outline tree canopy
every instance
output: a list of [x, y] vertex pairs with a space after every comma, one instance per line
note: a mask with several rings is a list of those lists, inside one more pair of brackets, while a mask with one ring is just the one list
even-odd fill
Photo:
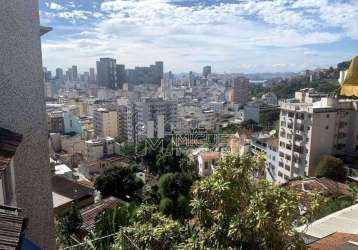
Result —
[[347, 173], [344, 162], [342, 160], [330, 155], [324, 155], [320, 160], [317, 166], [316, 172], [316, 176], [321, 177], [325, 177], [338, 181], [342, 182], [346, 179]]
[[[274, 249], [304, 249], [304, 243], [294, 229], [294, 225], [304, 222], [316, 214], [321, 207], [320, 196], [313, 194], [305, 198], [306, 205], [305, 216], [301, 215], [300, 207], [302, 203], [300, 194], [292, 190], [285, 189], [254, 177], [256, 172], [261, 171], [264, 166], [264, 159], [260, 157], [243, 156], [239, 157], [230, 155], [223, 159], [212, 175], [195, 183], [193, 187], [191, 204], [193, 218], [184, 225], [177, 221], [167, 217], [158, 211], [158, 207], [151, 205], [142, 205], [136, 210], [131, 224], [123, 228], [122, 234], [117, 239], [114, 249], [123, 249], [124, 234], [131, 244], [146, 249]], [[169, 197], [175, 194], [162, 190]], [[172, 183], [166, 180], [162, 182]], [[165, 200], [168, 204], [172, 202]]]
[[133, 167], [122, 167], [118, 168], [113, 168], [105, 170], [101, 175], [97, 177], [95, 184], [96, 189], [100, 191], [103, 197], [114, 196], [121, 199], [126, 200], [132, 199], [137, 197], [141, 190], [144, 184], [141, 179], [137, 178], [133, 169]]
[[71, 244], [71, 236], [77, 232], [80, 228], [82, 225], [82, 218], [78, 208], [76, 204], [72, 203], [71, 207], [58, 215], [57, 220], [58, 222], [56, 227], [57, 235], [59, 238], [60, 244], [69, 245]]
[[168, 173], [161, 176], [158, 182], [158, 185], [161, 198], [159, 208], [162, 213], [166, 215], [170, 215], [174, 218], [183, 220], [189, 217], [190, 213], [189, 200], [189, 194], [191, 187], [193, 183], [193, 178], [189, 174], [181, 173]]

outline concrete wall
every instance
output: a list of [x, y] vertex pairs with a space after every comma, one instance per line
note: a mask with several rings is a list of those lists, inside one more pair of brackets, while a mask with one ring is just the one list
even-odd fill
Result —
[[15, 167], [17, 206], [23, 208], [24, 214], [29, 220], [26, 237], [44, 249], [55, 249], [54, 232], [54, 225], [52, 205], [51, 184], [48, 152], [47, 129], [44, 96], [44, 85], [42, 75], [42, 60], [39, 27], [38, 0], [1, 0], [0, 5], [0, 58], [1, 62], [0, 71], [0, 126], [23, 135], [23, 140], [16, 152], [14, 161]]

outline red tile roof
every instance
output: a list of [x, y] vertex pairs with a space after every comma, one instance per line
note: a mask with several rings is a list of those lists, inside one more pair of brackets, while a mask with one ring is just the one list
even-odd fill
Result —
[[[309, 250], [329, 250], [342, 249], [344, 248], [342, 247], [347, 245], [347, 243], [352, 245], [352, 247], [346, 249], [358, 249], [358, 245], [354, 245], [353, 243], [349, 243], [349, 241], [356, 242], [358, 242], [358, 234], [352, 234], [336, 232], [310, 244], [308, 247]], [[353, 247], [355, 246], [356, 248]]]
[[220, 156], [220, 152], [204, 152], [200, 154], [200, 156], [203, 160], [204, 161], [214, 160], [219, 158]]
[[24, 218], [21, 216], [15, 214], [9, 213], [5, 213], [0, 211], [0, 249], [12, 250], [13, 249], [18, 249], [21, 239], [24, 228]]
[[83, 221], [82, 224], [82, 228], [83, 228], [88, 231], [94, 229], [97, 215], [107, 209], [112, 208], [120, 204], [123, 204], [127, 202], [111, 196], [109, 197], [104, 199], [98, 202], [80, 210]]

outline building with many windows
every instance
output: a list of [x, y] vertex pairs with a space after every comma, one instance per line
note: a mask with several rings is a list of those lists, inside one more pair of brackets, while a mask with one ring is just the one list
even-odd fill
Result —
[[100, 108], [96, 110], [95, 109], [93, 116], [93, 123], [95, 132], [97, 136], [101, 137], [105, 137], [110, 136], [108, 137], [116, 138], [118, 135], [118, 114], [117, 110], [108, 109], [104, 108]]
[[299, 176], [313, 176], [315, 173], [315, 168], [320, 159], [324, 155], [335, 155], [343, 157], [358, 157], [358, 101], [350, 99], [338, 99], [315, 93], [313, 89], [304, 89], [295, 93], [295, 98], [280, 102], [281, 111], [280, 116], [279, 143], [279, 156], [278, 179], [281, 183]]
[[251, 90], [249, 79], [243, 77], [239, 77], [234, 79], [233, 79], [231, 83], [231, 87], [229, 93], [229, 100], [232, 104], [233, 103], [239, 104], [243, 106], [244, 105], [250, 100]]
[[176, 126], [177, 104], [175, 101], [166, 101], [161, 98], [147, 98], [136, 102], [134, 102], [128, 105], [127, 114], [127, 129], [128, 141], [141, 140], [145, 138], [163, 138], [171, 133]]
[[106, 87], [108, 88], [115, 89], [118, 87], [117, 80], [116, 63], [116, 59], [108, 58], [100, 58], [100, 60], [96, 62], [97, 70], [97, 84], [102, 87]]

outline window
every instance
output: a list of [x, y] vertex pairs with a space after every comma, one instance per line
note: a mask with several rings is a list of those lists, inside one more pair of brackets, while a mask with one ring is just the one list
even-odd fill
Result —
[[294, 145], [294, 152], [301, 153], [303, 153], [303, 148], [299, 146]]
[[356, 145], [355, 148], [356, 151], [358, 151], [358, 145]]
[[282, 172], [278, 171], [278, 176], [282, 178], [283, 176]]
[[284, 153], [283, 152], [279, 152], [279, 156], [282, 157], [284, 157]]
[[299, 174], [299, 168], [297, 168], [293, 167], [292, 169], [293, 173], [298, 174]]
[[206, 171], [209, 167], [209, 163], [207, 162], [205, 162], [204, 167]]
[[283, 162], [279, 162], [279, 165], [282, 169], [284, 166]]
[[292, 139], [292, 134], [287, 134], [287, 139]]
[[289, 144], [286, 144], [286, 149], [291, 150], [292, 148], [293, 147]]
[[290, 171], [290, 166], [285, 164], [285, 169], [288, 171]]
[[284, 142], [280, 142], [280, 146], [283, 147], [285, 147], [285, 143]]
[[296, 141], [303, 141], [303, 137], [300, 135], [296, 135], [295, 137]]
[[285, 159], [289, 161], [291, 160], [291, 156], [289, 155], [285, 155]]
[[328, 114], [327, 113], [326, 118], [329, 118], [330, 116], [330, 114]]

